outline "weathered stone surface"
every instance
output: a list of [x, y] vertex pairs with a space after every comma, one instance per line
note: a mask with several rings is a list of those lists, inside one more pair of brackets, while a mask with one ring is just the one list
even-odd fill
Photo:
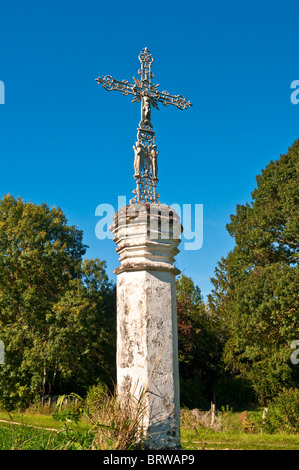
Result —
[[178, 235], [182, 231], [178, 216], [167, 207], [159, 205], [156, 213], [151, 213], [147, 204], [136, 204], [133, 211], [130, 205], [122, 209], [115, 216], [114, 223], [110, 228], [115, 235], [120, 264], [116, 271], [117, 275], [117, 378], [118, 394], [124, 403], [130, 393], [136, 393], [148, 388], [146, 395], [146, 412], [142, 426], [149, 436], [145, 445], [151, 449], [172, 449], [180, 448], [179, 418], [179, 387], [177, 331], [176, 296], [175, 276], [179, 271], [173, 266], [174, 258], [178, 251], [177, 247], [180, 241]]

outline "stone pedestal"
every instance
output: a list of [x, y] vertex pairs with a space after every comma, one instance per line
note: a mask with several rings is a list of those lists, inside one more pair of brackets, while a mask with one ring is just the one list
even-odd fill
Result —
[[117, 275], [117, 384], [119, 398], [125, 403], [128, 396], [132, 393], [136, 396], [143, 390], [147, 390], [145, 397], [146, 412], [143, 421], [143, 429], [147, 435], [145, 446], [150, 449], [180, 449], [180, 443], [178, 348], [176, 294], [175, 276], [180, 273], [173, 265], [177, 252], [182, 228], [178, 217], [170, 207], [150, 204], [135, 204], [124, 207], [116, 213], [110, 230], [114, 233], [120, 265], [115, 271]]

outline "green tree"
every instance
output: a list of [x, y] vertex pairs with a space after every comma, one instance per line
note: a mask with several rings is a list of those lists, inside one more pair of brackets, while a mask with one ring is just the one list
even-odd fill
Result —
[[190, 407], [202, 407], [210, 403], [213, 393], [213, 385], [216, 379], [218, 373], [217, 366], [219, 362], [220, 350], [220, 343], [216, 333], [217, 331], [216, 324], [204, 303], [199, 287], [195, 285], [191, 278], [183, 275], [177, 281], [177, 301], [179, 362], [181, 389], [181, 401], [183, 405]]
[[237, 206], [236, 214], [231, 216], [231, 221], [227, 226], [228, 233], [235, 238], [236, 245], [230, 253], [218, 263], [213, 280], [214, 290], [209, 299], [210, 307], [222, 322], [223, 340], [225, 344], [223, 358], [225, 366], [236, 376], [250, 381], [258, 397], [263, 400], [269, 399], [285, 386], [293, 386], [298, 384], [298, 369], [290, 361], [291, 351], [290, 344], [294, 339], [298, 339], [299, 301], [298, 255], [299, 239], [299, 140], [297, 140], [285, 155], [270, 163], [257, 178], [257, 188], [253, 191], [251, 204]]
[[115, 287], [109, 280], [105, 270], [106, 264], [98, 259], [92, 260], [85, 259], [82, 265], [82, 279], [71, 280], [65, 293], [53, 307], [53, 312], [49, 324], [49, 350], [51, 359], [50, 364], [55, 364], [55, 369], [49, 369], [49, 376], [55, 376], [55, 380], [59, 385], [59, 389], [66, 387], [62, 392], [67, 393], [71, 391], [83, 393], [98, 380], [104, 381], [111, 388], [115, 382], [116, 370], [116, 322]]
[[[104, 335], [113, 335], [113, 326], [106, 331], [106, 316], [113, 317], [113, 285], [108, 281], [105, 271], [105, 264], [97, 260], [81, 262], [87, 247], [82, 243], [83, 233], [74, 226], [68, 226], [67, 221], [61, 209], [49, 209], [46, 204], [38, 205], [24, 202], [7, 194], [0, 203], [0, 338], [5, 346], [5, 365], [0, 366], [0, 399], [8, 406], [27, 403], [35, 393], [58, 393], [69, 387], [82, 388], [83, 384], [79, 377], [83, 367], [88, 366], [84, 376], [89, 385], [92, 381], [92, 374], [100, 369], [93, 364], [102, 364], [102, 370], [107, 369], [103, 355], [104, 342], [109, 340]], [[107, 307], [103, 305], [109, 296]]]

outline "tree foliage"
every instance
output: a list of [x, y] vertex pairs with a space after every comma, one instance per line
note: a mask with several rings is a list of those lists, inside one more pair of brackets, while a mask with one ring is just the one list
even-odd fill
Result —
[[[238, 206], [227, 227], [228, 232], [235, 240], [235, 248], [218, 263], [212, 281], [214, 288], [205, 306], [200, 290], [189, 277], [182, 275], [177, 284], [178, 338], [182, 404], [189, 406], [202, 406], [211, 400], [213, 390], [232, 390], [232, 384], [245, 396], [249, 383], [258, 397], [264, 401], [272, 398], [285, 388], [298, 387], [299, 367], [291, 362], [291, 342], [298, 340], [299, 302], [298, 251], [299, 243], [299, 139], [287, 153], [269, 164], [257, 178], [257, 184], [250, 203]], [[69, 225], [61, 209], [49, 208], [46, 204], [36, 205], [8, 195], [0, 201], [0, 340], [5, 344], [5, 364], [0, 366], [0, 400], [7, 408], [27, 404], [36, 393], [44, 394], [83, 393], [99, 379], [110, 385], [115, 380], [116, 324], [115, 287], [107, 277], [105, 261], [83, 259], [86, 252], [82, 231]]]
[[7, 194], [0, 203], [0, 338], [5, 346], [5, 365], [0, 366], [0, 399], [8, 406], [25, 403], [36, 393], [63, 393], [69, 390], [78, 391], [94, 382], [96, 376], [106, 378], [113, 373], [107, 360], [113, 353], [111, 349], [115, 339], [114, 287], [108, 279], [105, 270], [105, 263], [99, 260], [82, 260], [87, 247], [82, 242], [83, 237], [82, 232], [73, 226], [68, 226], [66, 219], [60, 208], [49, 209], [46, 204], [38, 205], [24, 202]]
[[210, 403], [212, 396], [212, 392], [213, 384], [217, 376], [217, 365], [219, 364], [220, 348], [220, 344], [217, 334], [217, 329], [215, 321], [211, 317], [204, 303], [199, 287], [195, 286], [191, 278], [183, 275], [177, 281], [177, 301], [179, 362], [181, 386], [181, 403], [189, 407], [202, 406]]
[[236, 245], [230, 253], [218, 263], [213, 280], [214, 290], [209, 299], [210, 307], [222, 322], [223, 336], [225, 345], [223, 359], [227, 368], [238, 376], [249, 380], [254, 388], [258, 397], [265, 400], [270, 398], [285, 386], [294, 386], [298, 381], [298, 371], [290, 360], [291, 352], [290, 345], [293, 340], [298, 338], [299, 302], [298, 250], [299, 242], [299, 140], [297, 140], [285, 155], [270, 163], [257, 178], [257, 188], [253, 191], [251, 204], [237, 205], [236, 214], [231, 216], [231, 221], [227, 226], [228, 233], [235, 238]]

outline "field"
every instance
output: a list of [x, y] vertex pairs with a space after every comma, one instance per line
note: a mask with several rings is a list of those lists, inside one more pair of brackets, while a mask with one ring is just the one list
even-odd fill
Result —
[[201, 412], [197, 410], [181, 410], [181, 436], [182, 446], [186, 449], [193, 450], [290, 450], [299, 450], [299, 434], [280, 433], [271, 434], [263, 431], [263, 408], [256, 408], [252, 410], [240, 412], [234, 412], [228, 408], [216, 413], [212, 424], [211, 412]]
[[[216, 414], [215, 419], [212, 425], [210, 421], [211, 417], [209, 413], [181, 410], [181, 434], [182, 448], [189, 451], [206, 450], [299, 450], [299, 434], [280, 433], [272, 434], [262, 432], [260, 425], [262, 417], [262, 409], [257, 409], [252, 411], [237, 413], [229, 410]], [[67, 419], [65, 422], [57, 421], [51, 414], [47, 414], [30, 412], [9, 414], [3, 411], [0, 415], [0, 450], [91, 450], [94, 437], [94, 429], [82, 416], [77, 423]], [[112, 443], [109, 449], [113, 449]]]
[[209, 450], [299, 450], [299, 437], [295, 435], [291, 435], [283, 433], [273, 435], [262, 433], [256, 435], [239, 432], [216, 432], [210, 431], [199, 436], [193, 431], [186, 429], [182, 429], [182, 447], [189, 450], [198, 450], [202, 449]]

